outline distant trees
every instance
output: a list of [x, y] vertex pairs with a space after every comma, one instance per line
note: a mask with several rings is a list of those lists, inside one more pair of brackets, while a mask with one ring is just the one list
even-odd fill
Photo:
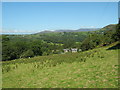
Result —
[[116, 31], [114, 35], [113, 34], [113, 38], [117, 41], [118, 39], [120, 42], [120, 23], [116, 25]]
[[104, 37], [102, 35], [95, 33], [91, 34], [82, 42], [81, 48], [83, 51], [86, 50], [92, 49], [99, 45], [101, 42], [102, 44], [102, 40], [100, 40]]
[[4, 60], [8, 60], [15, 59], [19, 58], [22, 53], [27, 50], [27, 46], [26, 43], [21, 41], [19, 42], [5, 41], [7, 42], [3, 42], [2, 45], [2, 59]]
[[20, 55], [20, 58], [24, 58], [33, 57], [34, 56], [34, 52], [32, 50], [28, 50], [24, 52]]
[[[110, 25], [105, 28], [104, 27], [104, 32], [102, 28], [102, 33], [101, 30], [97, 32], [95, 32], [91, 34], [83, 41], [81, 46], [80, 46], [83, 51], [86, 50], [92, 49], [98, 46], [105, 46], [110, 44], [114, 42], [119, 40], [120, 38], [120, 25], [119, 24], [115, 26], [114, 27], [114, 28], [111, 26]], [[108, 29], [110, 30], [107, 30]]]
[[35, 40], [37, 41], [33, 41], [31, 44], [30, 42], [31, 46], [30, 44], [30, 49], [33, 51], [35, 56], [40, 55], [42, 55], [41, 46], [42, 48], [41, 43], [41, 41], [39, 40]]
[[24, 35], [26, 36], [18, 35], [2, 35], [2, 60], [6, 61], [7, 60], [11, 60], [19, 58], [25, 58], [37, 56], [48, 55], [53, 54], [57, 54], [61, 53], [63, 49], [68, 48], [78, 48], [83, 50], [81, 51], [83, 51], [95, 48], [99, 46], [105, 46], [117, 41], [120, 40], [120, 24], [115, 25], [117, 26], [113, 25], [109, 25], [100, 30], [91, 32], [71, 32], [53, 33], [49, 33], [37, 35]]
[[5, 60], [10, 60], [20, 58], [24, 58], [31, 57], [39, 55], [42, 55], [43, 51], [42, 52], [41, 47], [44, 47], [42, 46], [41, 45], [41, 40], [34, 40], [30, 42], [26, 40], [27, 41], [21, 40], [17, 40], [17, 38], [15, 42], [15, 40], [11, 40], [7, 37], [3, 35], [2, 46], [2, 60], [7, 61]]
[[9, 39], [6, 35], [3, 35], [2, 38], [2, 42], [6, 42], [10, 40]]
[[[9, 38], [8, 35], [3, 35], [2, 46], [2, 60], [4, 61], [16, 59], [21, 58], [25, 58], [37, 56], [48, 55], [53, 53], [56, 54], [54, 53], [59, 53], [60, 50], [63, 49], [61, 45], [59, 44], [52, 43], [48, 43], [44, 41], [34, 38], [30, 40], [30, 39], [25, 37], [21, 38], [22, 36], [21, 37], [19, 36], [20, 37], [16, 36], [11, 36], [12, 38]], [[18, 38], [14, 39], [16, 37]], [[54, 50], [54, 52], [51, 51]]]
[[[84, 40], [87, 36], [89, 33], [90, 32], [62, 32], [60, 33], [48, 33], [42, 34], [38, 37], [42, 37], [40, 38], [48, 43], [52, 42], [53, 43], [65, 44], [68, 45], [67, 42], [71, 43], [70, 42], [76, 43], [74, 42], [80, 42]], [[36, 34], [36, 36], [37, 36], [37, 35]]]

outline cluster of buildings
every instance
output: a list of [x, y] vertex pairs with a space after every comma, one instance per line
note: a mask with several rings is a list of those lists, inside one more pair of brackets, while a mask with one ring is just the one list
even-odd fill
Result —
[[74, 53], [83, 51], [82, 50], [77, 48], [69, 48], [71, 49], [66, 48], [68, 49], [63, 49], [63, 52], [62, 52], [59, 50], [52, 50], [52, 53], [57, 54], [61, 54], [70, 52]]
[[83, 51], [80, 49], [75, 48], [71, 48], [69, 49], [63, 49], [64, 53], [70, 52], [75, 53], [73, 52]]

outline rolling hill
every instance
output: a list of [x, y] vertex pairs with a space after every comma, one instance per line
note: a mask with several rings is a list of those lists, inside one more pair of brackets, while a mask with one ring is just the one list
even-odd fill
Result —
[[45, 30], [34, 34], [48, 33], [61, 32], [80, 32], [93, 31], [100, 30], [102, 28], [79, 28], [81, 29], [73, 30], [62, 29], [60, 30], [51, 30], [53, 31], [49, 30]]
[[2, 62], [2, 69], [3, 73], [2, 76], [3, 84], [2, 82], [3, 88], [118, 88], [118, 50], [120, 50], [120, 49], [114, 48], [118, 43], [119, 42], [117, 42], [108, 46], [102, 47], [87, 51], [79, 53], [71, 53], [55, 55], [45, 56], [40, 56], [32, 58], [23, 59], [19, 59], [11, 61]]

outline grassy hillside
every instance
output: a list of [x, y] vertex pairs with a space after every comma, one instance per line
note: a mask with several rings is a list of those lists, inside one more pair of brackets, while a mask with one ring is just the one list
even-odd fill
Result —
[[2, 63], [3, 64], [2, 68], [3, 72], [3, 78], [2, 76], [3, 82], [3, 88], [52, 88], [50, 87], [55, 88], [117, 88], [118, 86], [118, 81], [117, 77], [118, 73], [118, 49], [112, 48], [110, 48], [116, 45], [116, 43], [115, 43], [108, 46], [91, 50], [79, 53], [70, 53], [57, 55], [45, 56], [40, 56], [28, 59], [20, 59], [11, 61], [7, 61]]

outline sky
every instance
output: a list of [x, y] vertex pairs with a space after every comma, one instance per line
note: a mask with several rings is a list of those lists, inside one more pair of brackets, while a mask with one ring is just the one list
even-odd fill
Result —
[[118, 3], [118, 18], [120, 18], [120, 0]]
[[2, 27], [3, 33], [34, 33], [46, 30], [51, 30], [67, 29], [74, 30], [82, 28], [101, 28], [107, 25], [112, 24], [117, 24], [118, 22], [118, 3], [116, 2], [3, 2], [2, 5]]

